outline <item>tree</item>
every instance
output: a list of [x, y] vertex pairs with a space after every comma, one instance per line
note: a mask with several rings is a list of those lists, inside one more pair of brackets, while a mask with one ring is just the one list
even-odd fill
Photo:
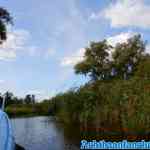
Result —
[[8, 91], [5, 93], [4, 92], [4, 96], [6, 104], [7, 105], [14, 103], [13, 102], [13, 93], [12, 93]]
[[12, 100], [13, 104], [23, 104], [23, 99], [21, 98], [16, 97], [18, 96], [14, 96]]
[[137, 78], [144, 80], [144, 79], [149, 80], [150, 78], [150, 55], [146, 55], [148, 56], [144, 56], [142, 60], [137, 67], [137, 69], [135, 73], [135, 77], [139, 77]]
[[9, 12], [5, 9], [4, 8], [0, 8], [0, 43], [1, 45], [3, 41], [7, 39], [7, 30], [6, 26], [9, 24], [12, 24], [12, 17], [11, 17]]
[[145, 51], [145, 42], [143, 42], [140, 35], [136, 35], [126, 41], [128, 42], [123, 43], [119, 43], [115, 46], [114, 51], [112, 54], [113, 60], [113, 64], [116, 70], [117, 70], [117, 74], [122, 77], [125, 76], [123, 77], [127, 76], [127, 74], [133, 73], [135, 70], [137, 65], [138, 65], [142, 58]]
[[[108, 44], [106, 40], [99, 42], [92, 42], [90, 46], [91, 47], [86, 48], [85, 56], [84, 57], [85, 59], [81, 62], [75, 65], [75, 72], [78, 74], [83, 74], [88, 75], [90, 76], [92, 80], [106, 80], [110, 79], [114, 76], [120, 77], [125, 79], [136, 70], [136, 67], [139, 63], [145, 51], [145, 42], [142, 41], [140, 35], [136, 35], [131, 38], [128, 39], [127, 42], [121, 43], [119, 43], [114, 47]], [[110, 54], [112, 55], [112, 59], [111, 59], [109, 51], [112, 50], [113, 48], [113, 52]]]
[[78, 63], [75, 67], [75, 71], [77, 74], [81, 74], [90, 75], [90, 76], [92, 79], [93, 80], [101, 80], [106, 79], [108, 75], [108, 71], [110, 68], [109, 51], [111, 47], [112, 46], [108, 45], [106, 40], [99, 42], [91, 42], [90, 47], [86, 48], [85, 57], [85, 58], [82, 62]]
[[32, 98], [30, 94], [26, 95], [26, 96], [24, 100], [26, 104], [31, 104], [32, 102]]

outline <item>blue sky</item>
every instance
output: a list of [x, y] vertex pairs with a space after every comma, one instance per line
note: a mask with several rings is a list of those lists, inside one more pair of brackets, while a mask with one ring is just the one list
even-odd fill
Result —
[[[0, 88], [1, 92], [8, 90], [14, 92], [15, 95], [22, 96], [28, 93], [35, 94], [40, 98], [45, 98], [50, 97], [59, 92], [64, 91], [72, 87], [81, 85], [87, 80], [84, 76], [74, 75], [73, 65], [83, 59], [84, 47], [87, 47], [90, 41], [97, 41], [106, 38], [112, 44], [119, 42], [123, 42], [128, 38], [132, 36], [136, 33], [141, 33], [144, 39], [145, 40], [150, 41], [150, 0], [54, 0], [23, 0], [25, 1], [17, 0], [0, 0], [0, 6], [7, 8], [11, 13], [14, 18], [14, 26], [8, 28], [8, 39], [0, 48], [0, 66], [1, 70], [0, 75]], [[147, 52], [149, 47], [148, 43]]]

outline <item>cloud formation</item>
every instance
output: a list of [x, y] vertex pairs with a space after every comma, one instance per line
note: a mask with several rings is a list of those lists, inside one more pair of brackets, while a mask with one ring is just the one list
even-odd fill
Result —
[[68, 56], [63, 58], [61, 62], [61, 66], [66, 66], [64, 67], [69, 66], [73, 66], [84, 59], [84, 57], [85, 49], [83, 48], [79, 49], [74, 55]]
[[7, 36], [7, 40], [2, 44], [0, 46], [0, 60], [14, 60], [16, 58], [17, 54], [17, 52], [23, 49], [24, 49], [26, 42], [29, 38], [30, 34], [25, 30], [15, 30], [13, 31], [9, 31]]
[[146, 5], [144, 0], [117, 0], [117, 2], [116, 3], [112, 3], [109, 7], [105, 9], [103, 13], [104, 13], [104, 17], [110, 21], [112, 27], [120, 27], [133, 26], [143, 28], [150, 28], [150, 5]]
[[109, 44], [113, 46], [114, 46], [118, 43], [122, 43], [128, 41], [126, 40], [134, 36], [135, 34], [136, 36], [136, 33], [130, 32], [123, 32], [121, 33], [107, 38], [108, 45]]

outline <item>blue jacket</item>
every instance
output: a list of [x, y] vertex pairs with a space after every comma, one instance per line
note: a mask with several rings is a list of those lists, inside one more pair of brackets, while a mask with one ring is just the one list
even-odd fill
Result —
[[10, 121], [6, 113], [4, 112], [0, 109], [0, 150], [15, 150], [15, 144], [13, 135]]

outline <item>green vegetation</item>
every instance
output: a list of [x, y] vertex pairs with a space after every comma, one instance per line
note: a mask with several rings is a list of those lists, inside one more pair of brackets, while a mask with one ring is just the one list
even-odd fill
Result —
[[0, 96], [0, 104], [1, 104], [3, 99], [5, 98], [6, 107], [5, 111], [7, 112], [10, 117], [21, 117], [32, 116], [45, 115], [49, 115], [52, 113], [49, 110], [50, 105], [50, 101], [46, 100], [44, 100], [41, 102], [36, 102], [35, 95], [31, 95], [29, 94], [24, 97], [26, 98], [19, 98], [13, 95], [13, 93], [9, 92], [7, 92], [2, 95], [1, 93]]
[[44, 101], [44, 102], [32, 104], [18, 104], [8, 105], [10, 106], [6, 107], [6, 111], [10, 117], [21, 117], [36, 116], [42, 116], [49, 115], [50, 114], [49, 109], [49, 103]]
[[[141, 35], [137, 35], [127, 40], [127, 42], [122, 44], [118, 43], [115, 47], [108, 45], [106, 41], [98, 42], [92, 42], [90, 47], [86, 48], [85, 56], [83, 61], [79, 63], [75, 66], [75, 71], [77, 74], [81, 74], [92, 77], [90, 81], [84, 85], [78, 88], [69, 90], [69, 91], [57, 95], [51, 99], [51, 109], [58, 118], [67, 125], [69, 126], [70, 123], [75, 123], [79, 125], [82, 133], [90, 133], [90, 129], [92, 129], [92, 134], [94, 130], [96, 131], [94, 135], [95, 137], [97, 132], [99, 136], [108, 134], [129, 135], [148, 135], [150, 131], [150, 73], [150, 57], [145, 51], [145, 43], [141, 39]], [[112, 58], [110, 57], [109, 52], [113, 48]]]

